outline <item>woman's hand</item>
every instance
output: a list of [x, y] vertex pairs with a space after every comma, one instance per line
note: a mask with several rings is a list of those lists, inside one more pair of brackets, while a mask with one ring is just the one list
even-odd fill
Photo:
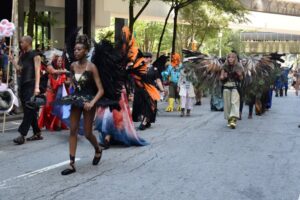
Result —
[[89, 111], [94, 107], [94, 103], [90, 102], [86, 102], [85, 104], [84, 102], [84, 110]]
[[34, 95], [36, 96], [40, 94], [40, 90], [37, 86], [34, 91]]
[[8, 57], [10, 62], [13, 62], [14, 60], [14, 56], [13, 55], [9, 55]]
[[225, 80], [225, 78], [228, 78], [228, 73], [226, 72], [225, 71], [223, 76]]

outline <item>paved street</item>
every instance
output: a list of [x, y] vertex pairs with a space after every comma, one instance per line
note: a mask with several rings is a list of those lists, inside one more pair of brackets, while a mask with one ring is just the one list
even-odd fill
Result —
[[275, 98], [273, 102], [273, 108], [262, 117], [255, 117], [251, 120], [247, 120], [248, 106], [244, 107], [244, 119], [239, 122], [236, 130], [227, 129], [222, 112], [210, 112], [209, 99], [205, 98], [204, 105], [195, 108], [190, 118], [180, 118], [178, 113], [166, 113], [161, 110], [156, 124], [151, 128], [140, 135], [152, 144], [145, 147], [133, 147], [129, 148], [117, 147], [105, 151], [100, 166], [92, 166], [91, 162], [94, 154], [92, 147], [83, 137], [79, 141], [77, 152], [77, 173], [66, 177], [60, 176], [60, 171], [67, 167], [68, 161], [68, 132], [44, 133], [45, 140], [36, 142], [28, 142], [24, 145], [17, 146], [12, 143], [12, 139], [18, 134], [13, 130], [0, 135], [0, 200], [52, 200], [56, 199], [71, 200], [99, 199], [104, 200], [165, 200], [169, 199], [206, 200], [298, 200], [300, 192], [300, 130], [297, 126], [300, 121], [299, 107], [300, 97], [295, 97], [294, 93], [289, 93], [289, 97]]

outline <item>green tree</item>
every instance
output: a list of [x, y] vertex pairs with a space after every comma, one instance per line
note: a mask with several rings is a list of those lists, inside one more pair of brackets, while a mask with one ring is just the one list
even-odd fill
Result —
[[[129, 0], [129, 28], [131, 32], [133, 32], [134, 26], [135, 23], [142, 13], [146, 8], [150, 2], [150, 0]], [[135, 16], [134, 12], [134, 8], [137, 4], [141, 4], [144, 3], [140, 10], [139, 10]]]
[[198, 1], [196, 0], [162, 0], [165, 2], [169, 4], [170, 4], [170, 8], [165, 20], [164, 28], [163, 29], [160, 37], [160, 41], [158, 45], [157, 57], [159, 56], [160, 50], [161, 45], [167, 24], [169, 18], [172, 11], [174, 11], [173, 28], [173, 32], [172, 49], [172, 53], [175, 53], [176, 43], [177, 29], [177, 25], [178, 17], [180, 9], [184, 8], [185, 7], [193, 2]]
[[180, 15], [181, 19], [185, 22], [184, 25], [178, 25], [184, 28], [180, 28], [181, 32], [179, 35], [180, 36], [181, 46], [185, 48], [191, 48], [191, 46], [195, 40], [198, 41], [197, 49], [199, 50], [207, 39], [213, 38], [209, 41], [216, 41], [218, 45], [218, 34], [221, 30], [225, 30], [229, 27], [229, 22], [244, 22], [248, 19], [245, 18], [246, 11], [238, 1], [234, 0], [207, 0], [205, 1], [197, 1], [187, 6], [181, 10]]
[[[159, 41], [158, 39], [163, 28], [163, 24], [158, 22], [152, 22], [138, 21], [135, 25], [135, 30], [134, 32], [136, 37], [136, 41], [140, 49], [145, 52], [155, 52], [157, 49]], [[172, 30], [171, 32], [170, 28], [166, 28], [166, 36], [163, 42], [161, 43], [161, 47], [163, 51], [169, 51], [171, 42]]]
[[[157, 56], [158, 58], [161, 50], [161, 48], [164, 36], [167, 26], [170, 15], [172, 12], [174, 8], [174, 0], [172, 0], [171, 3], [170, 8], [167, 15], [165, 19], [164, 25], [161, 33], [158, 45], [157, 54]], [[169, 2], [168, 0], [167, 2]]]
[[[222, 55], [226, 55], [232, 51], [233, 50], [237, 51], [239, 55], [243, 53], [244, 46], [240, 39], [241, 30], [234, 31], [227, 28], [222, 30], [222, 38], [221, 47]], [[220, 48], [219, 39], [218, 37], [207, 37], [207, 38], [203, 44], [201, 51], [204, 53], [216, 55], [218, 55], [219, 49]]]
[[173, 32], [172, 49], [172, 54], [175, 53], [176, 45], [177, 30], [177, 26], [179, 11], [183, 8], [193, 3], [194, 2], [198, 1], [196, 0], [174, 0], [173, 7], [174, 5], [174, 17], [173, 28]]

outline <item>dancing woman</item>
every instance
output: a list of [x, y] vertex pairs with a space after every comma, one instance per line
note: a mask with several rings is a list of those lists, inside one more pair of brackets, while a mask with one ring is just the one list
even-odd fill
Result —
[[74, 90], [73, 94], [67, 97], [60, 100], [62, 104], [71, 104], [70, 131], [69, 143], [70, 159], [70, 168], [66, 169], [61, 172], [62, 175], [68, 175], [76, 172], [75, 163], [75, 159], [77, 143], [77, 132], [78, 132], [81, 115], [83, 114], [84, 133], [86, 137], [95, 149], [95, 153], [94, 158], [92, 164], [97, 165], [100, 160], [102, 155], [102, 151], [93, 132], [93, 123], [95, 115], [96, 109], [96, 104], [104, 94], [103, 86], [102, 85], [97, 67], [92, 63], [87, 60], [87, 55], [89, 51], [90, 47], [89, 38], [85, 35], [79, 35], [76, 40], [76, 44], [74, 50], [74, 56], [76, 61], [72, 63], [70, 67], [71, 75], [71, 86]]
[[65, 73], [67, 72], [64, 67], [63, 59], [60, 55], [58, 58], [53, 60], [52, 64], [47, 67], [48, 76], [49, 78], [49, 82], [48, 87], [46, 93], [47, 103], [43, 108], [40, 115], [38, 122], [39, 127], [41, 130], [44, 126], [45, 128], [51, 131], [61, 130], [62, 129], [66, 129], [66, 126], [62, 123], [58, 117], [53, 115], [52, 113], [53, 109], [52, 102], [55, 100], [58, 89], [66, 82], [67, 78]]

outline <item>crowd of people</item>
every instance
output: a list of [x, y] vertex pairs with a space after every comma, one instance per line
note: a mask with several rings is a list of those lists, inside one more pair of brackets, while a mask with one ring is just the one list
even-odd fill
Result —
[[[121, 48], [113, 47], [110, 43], [103, 42], [95, 45], [95, 49], [92, 58], [87, 58], [91, 48], [90, 39], [85, 35], [77, 35], [73, 52], [74, 58], [68, 67], [65, 55], [55, 55], [46, 63], [32, 47], [32, 38], [28, 36], [23, 36], [20, 42], [21, 51], [18, 61], [13, 57], [5, 56], [5, 43], [1, 42], [1, 64], [3, 74], [7, 68], [3, 66], [10, 60], [18, 75], [18, 95], [21, 102], [24, 115], [18, 131], [20, 135], [13, 140], [16, 144], [22, 145], [26, 141], [43, 140], [41, 129], [45, 128], [50, 131], [70, 130], [69, 143], [70, 167], [62, 171], [61, 175], [68, 175], [76, 172], [75, 162], [77, 143], [77, 134], [84, 134], [95, 150], [92, 165], [97, 165], [101, 159], [103, 150], [115, 144], [143, 146], [149, 143], [139, 136], [133, 122], [139, 122], [138, 130], [142, 131], [150, 127], [156, 120], [158, 105], [162, 95], [168, 96], [166, 112], [178, 111], [180, 117], [191, 116], [193, 107], [202, 104], [201, 98], [205, 90], [202, 85], [192, 79], [193, 70], [184, 65], [191, 60], [183, 61], [180, 54], [175, 53], [170, 56], [162, 56], [153, 62], [151, 53], [147, 52], [142, 53], [134, 45], [134, 39], [130, 34], [124, 38], [130, 39], [125, 44], [131, 44], [124, 49], [124, 43]], [[272, 90], [279, 91], [281, 97], [283, 86], [287, 88], [282, 77], [288, 75], [291, 69], [283, 70], [276, 82], [265, 82], [260, 94], [245, 91], [250, 89], [243, 86], [246, 76], [245, 68], [247, 61], [242, 59], [233, 51], [224, 59], [218, 80], [221, 84], [214, 85], [211, 89], [211, 110], [223, 111], [229, 128], [236, 128], [237, 120], [241, 120], [244, 102], [249, 106], [249, 112], [248, 119], [252, 118], [254, 106], [257, 116], [262, 114], [271, 107], [272, 97]], [[32, 106], [33, 96], [45, 95], [47, 102], [42, 106]], [[105, 66], [102, 59], [104, 50], [112, 56], [105, 62], [115, 66]], [[298, 73], [294, 73], [296, 78], [294, 85], [298, 89], [300, 81]], [[34, 134], [30, 137], [26, 137], [31, 126]], [[94, 127], [99, 133], [99, 141], [93, 133]], [[44, 78], [46, 77], [46, 86], [42, 87]], [[131, 112], [130, 106], [131, 96], [133, 96]], [[112, 80], [119, 77], [124, 77], [117, 80]], [[108, 70], [115, 70], [113, 74]], [[122, 34], [128, 34], [125, 30]], [[280, 77], [283, 81], [279, 82]]]

